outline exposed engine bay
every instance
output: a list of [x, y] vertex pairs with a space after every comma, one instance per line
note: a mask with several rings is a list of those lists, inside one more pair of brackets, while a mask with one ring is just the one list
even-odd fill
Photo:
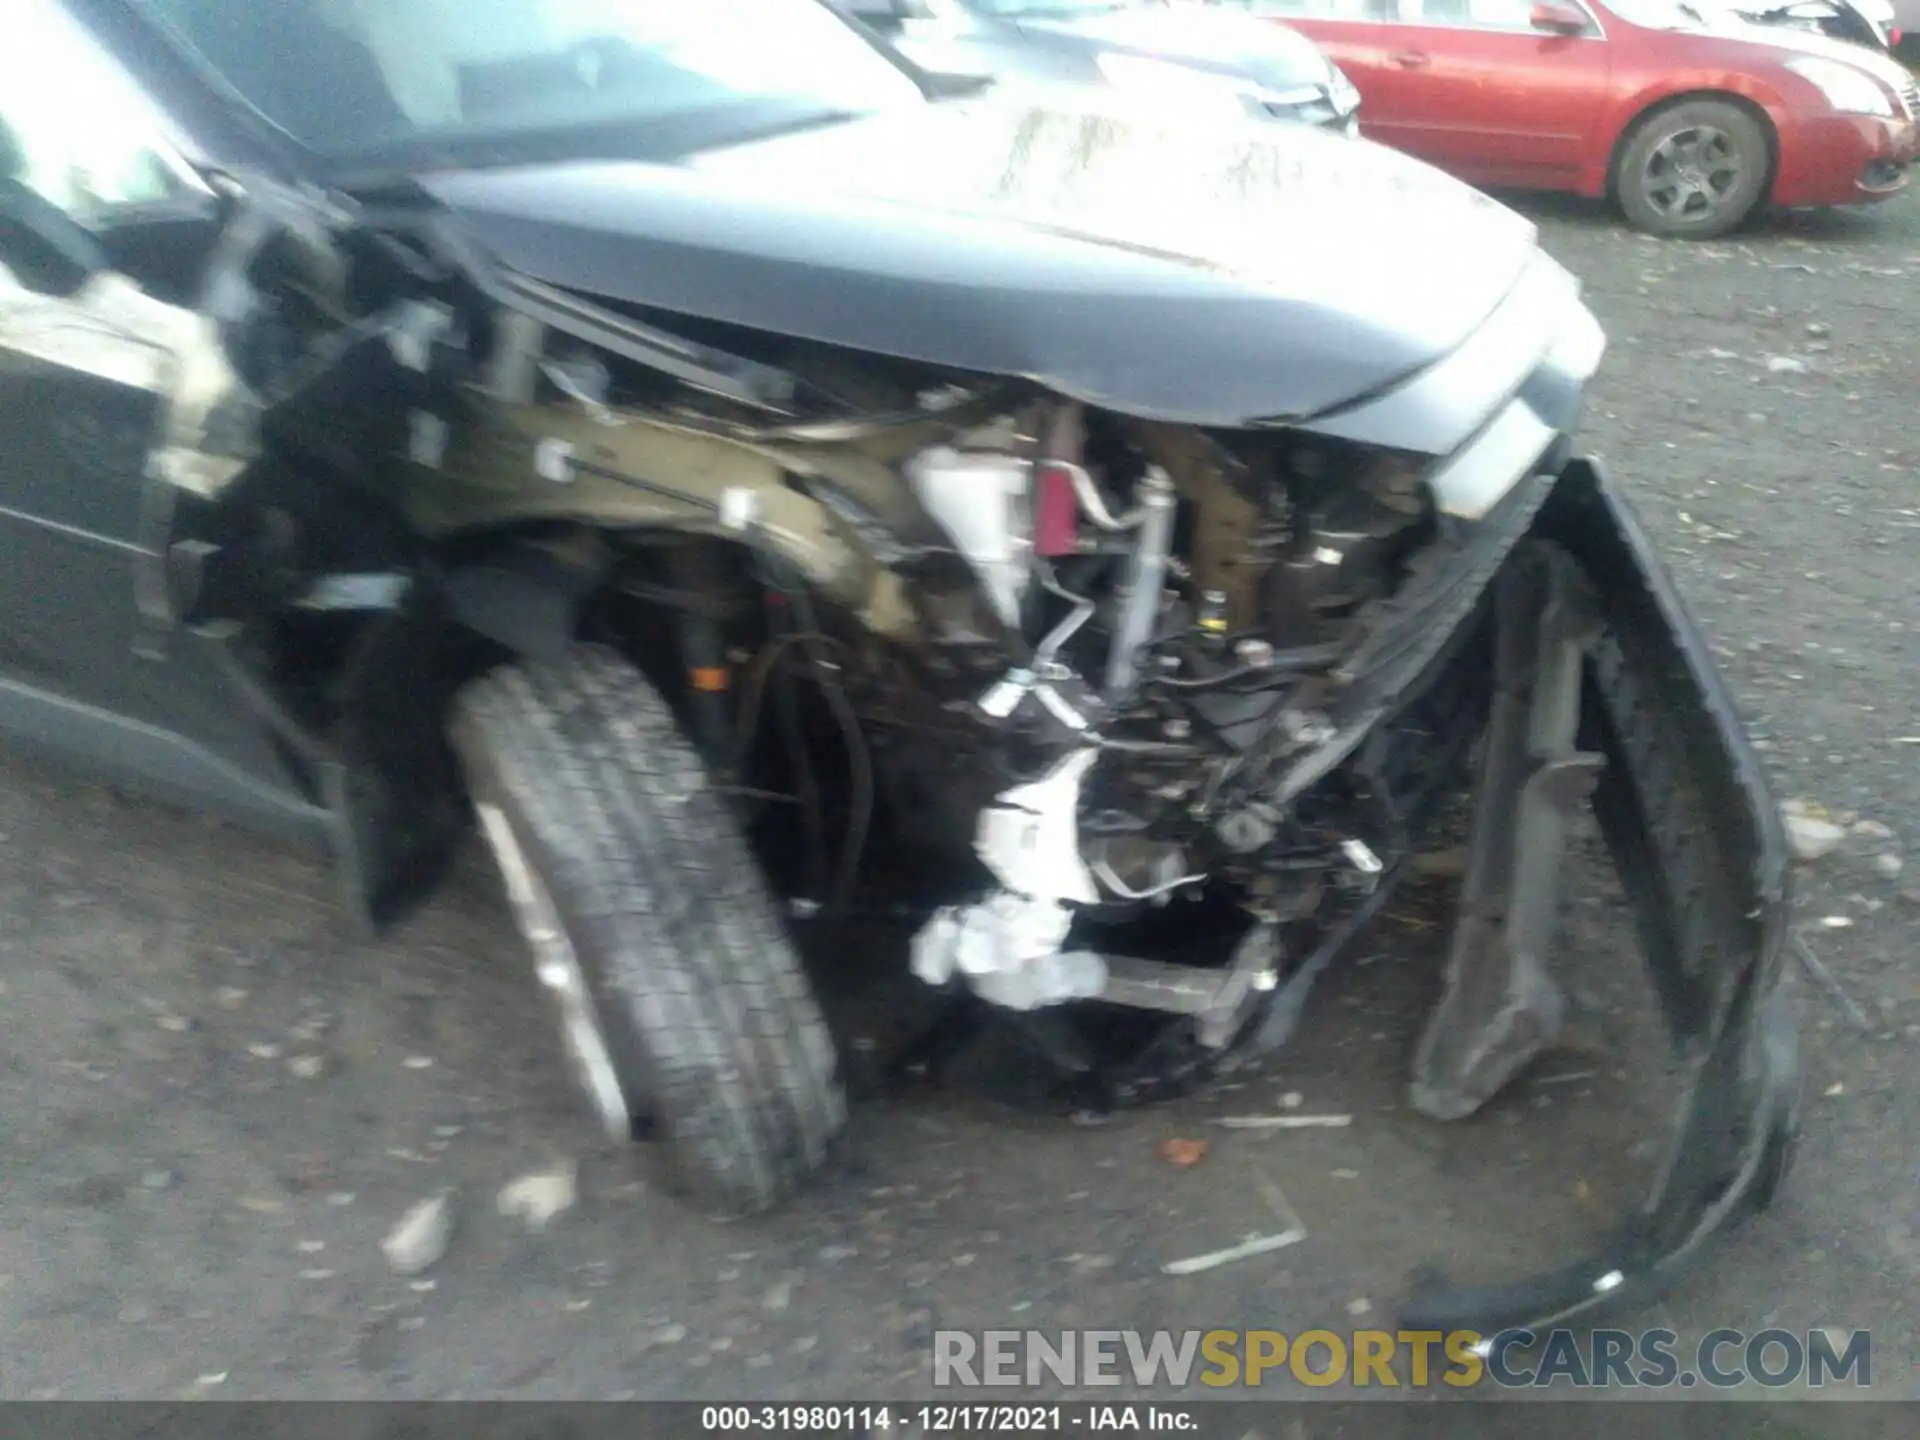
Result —
[[[225, 243], [259, 250], [230, 273], [283, 278], [240, 287], [221, 339], [226, 386], [183, 390], [162, 467], [182, 494], [165, 584], [176, 613], [198, 621], [248, 619], [260, 680], [286, 704], [312, 711], [314, 682], [300, 672], [326, 616], [401, 603], [425, 544], [457, 557], [444, 589], [457, 614], [515, 651], [551, 649], [601, 625], [640, 655], [669, 627], [679, 642], [654, 660], [715, 769], [748, 789], [765, 696], [799, 679], [832, 698], [859, 780], [843, 804], [839, 874], [806, 904], [849, 907], [877, 807], [966, 898], [936, 908], [913, 947], [914, 972], [1019, 1012], [1087, 998], [1193, 1016], [1208, 1045], [1222, 1049], [1278, 981], [1268, 936], [1216, 975], [1070, 947], [1069, 930], [1222, 893], [1264, 932], [1364, 900], [1409, 847], [1421, 801], [1457, 768], [1471, 734], [1422, 730], [1416, 755], [1394, 755], [1386, 717], [1447, 648], [1474, 643], [1465, 621], [1546, 491], [1521, 482], [1555, 432], [1536, 421], [1537, 454], [1496, 454], [1512, 492], [1474, 521], [1441, 512], [1427, 476], [1445, 460], [1285, 429], [1222, 431], [1135, 420], [1016, 381], [937, 371], [682, 322], [673, 328], [490, 268], [430, 233], [360, 258], [296, 210], [299, 225], [235, 222]], [[342, 526], [341, 495], [304, 478], [340, 466], [395, 510], [384, 527]], [[379, 308], [351, 292], [379, 267], [400, 295]], [[1448, 697], [1470, 723], [1475, 696]]]
[[[439, 734], [440, 699], [502, 656], [556, 654], [584, 639], [618, 648], [659, 685], [744, 822], [800, 857], [776, 880], [801, 916], [904, 904], [916, 917], [907, 963], [924, 983], [1023, 1026], [1084, 1094], [1110, 1104], [1250, 1062], [1286, 1041], [1315, 979], [1381, 906], [1446, 797], [1471, 789], [1470, 866], [1445, 991], [1412, 1065], [1411, 1103], [1438, 1119], [1470, 1115], [1554, 1041], [1563, 1004], [1548, 961], [1567, 816], [1590, 798], [1644, 883], [1642, 914], [1676, 1044], [1695, 1069], [1697, 1112], [1746, 1115], [1712, 1142], [1680, 1137], [1662, 1191], [1602, 1257], [1525, 1290], [1427, 1296], [1421, 1316], [1486, 1326], [1576, 1312], [1674, 1263], [1784, 1169], [1790, 1105], [1773, 991], [1785, 881], [1771, 809], [1731, 709], [1628, 510], [1567, 442], [1601, 340], [1566, 275], [1543, 256], [1455, 358], [1316, 421], [1224, 426], [1138, 418], [1031, 378], [942, 369], [680, 316], [538, 282], [492, 262], [430, 206], [355, 209], [252, 181], [227, 193], [201, 302], [173, 336], [145, 603], [154, 625], [188, 627], [227, 654], [314, 800], [336, 812], [360, 900], [379, 918], [422, 887], [459, 816], [457, 775]], [[1128, 937], [1143, 922], [1195, 903], [1238, 917], [1212, 958], [1175, 960]], [[1070, 1016], [1089, 1003], [1165, 1017], [1155, 1043], [1118, 1061], [1083, 1053]], [[1678, 767], [1694, 766], [1686, 826], [1655, 823]], [[1707, 849], [1676, 879], [1672, 837]], [[1470, 406], [1457, 401], [1466, 375], [1497, 378]]]

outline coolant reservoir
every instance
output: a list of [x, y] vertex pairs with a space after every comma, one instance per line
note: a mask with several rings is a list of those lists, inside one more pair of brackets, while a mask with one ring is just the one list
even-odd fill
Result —
[[1029, 463], [1012, 456], [988, 452], [965, 452], [938, 446], [917, 454], [905, 467], [906, 478], [924, 508], [940, 524], [980, 578], [999, 616], [1017, 628], [1021, 601], [1029, 581], [1032, 549]]

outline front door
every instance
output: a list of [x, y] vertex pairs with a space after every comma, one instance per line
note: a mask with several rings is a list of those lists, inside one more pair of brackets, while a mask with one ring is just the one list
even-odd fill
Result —
[[1391, 102], [1378, 107], [1367, 133], [1479, 184], [1562, 189], [1577, 185], [1607, 104], [1610, 48], [1596, 20], [1580, 35], [1546, 32], [1533, 25], [1534, 0], [1399, 0], [1399, 23], [1390, 27], [1387, 63], [1395, 72]]
[[[54, 0], [7, 0], [7, 41], [0, 48], [0, 721], [19, 734], [86, 751], [117, 769], [169, 778], [186, 769], [224, 776], [221, 789], [276, 792], [288, 785], [287, 771], [231, 683], [215, 643], [144, 616], [140, 593], [158, 580], [165, 517], [154, 504], [165, 493], [149, 475], [189, 337], [201, 332], [187, 296], [165, 296], [122, 269], [141, 216], [205, 205], [209, 197], [167, 144], [163, 125], [129, 81]], [[191, 274], [190, 257], [179, 257], [174, 274]]]

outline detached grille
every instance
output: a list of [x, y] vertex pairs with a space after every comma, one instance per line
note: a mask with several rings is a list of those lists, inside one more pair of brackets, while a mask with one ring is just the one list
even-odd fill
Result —
[[1920, 119], [1920, 82], [1910, 75], [1903, 75], [1899, 88], [1900, 97], [1909, 118]]

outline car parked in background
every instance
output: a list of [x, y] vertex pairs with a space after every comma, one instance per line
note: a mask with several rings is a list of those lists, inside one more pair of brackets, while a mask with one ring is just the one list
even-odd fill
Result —
[[1655, 234], [1704, 238], [1726, 234], [1763, 206], [1822, 206], [1884, 201], [1905, 189], [1916, 150], [1920, 84], [1892, 58], [1820, 35], [1743, 23], [1728, 10], [1675, 0], [1216, 0], [1296, 28], [1319, 43], [1361, 90], [1363, 132], [1481, 185], [1563, 190], [1616, 200], [1634, 226]]
[[869, 27], [921, 68], [937, 74], [1100, 85], [1143, 94], [1184, 109], [1222, 103], [1265, 117], [1298, 120], [1354, 134], [1360, 95], [1354, 86], [1315, 44], [1297, 32], [1222, 10], [1144, 0], [831, 0], [839, 9]]

